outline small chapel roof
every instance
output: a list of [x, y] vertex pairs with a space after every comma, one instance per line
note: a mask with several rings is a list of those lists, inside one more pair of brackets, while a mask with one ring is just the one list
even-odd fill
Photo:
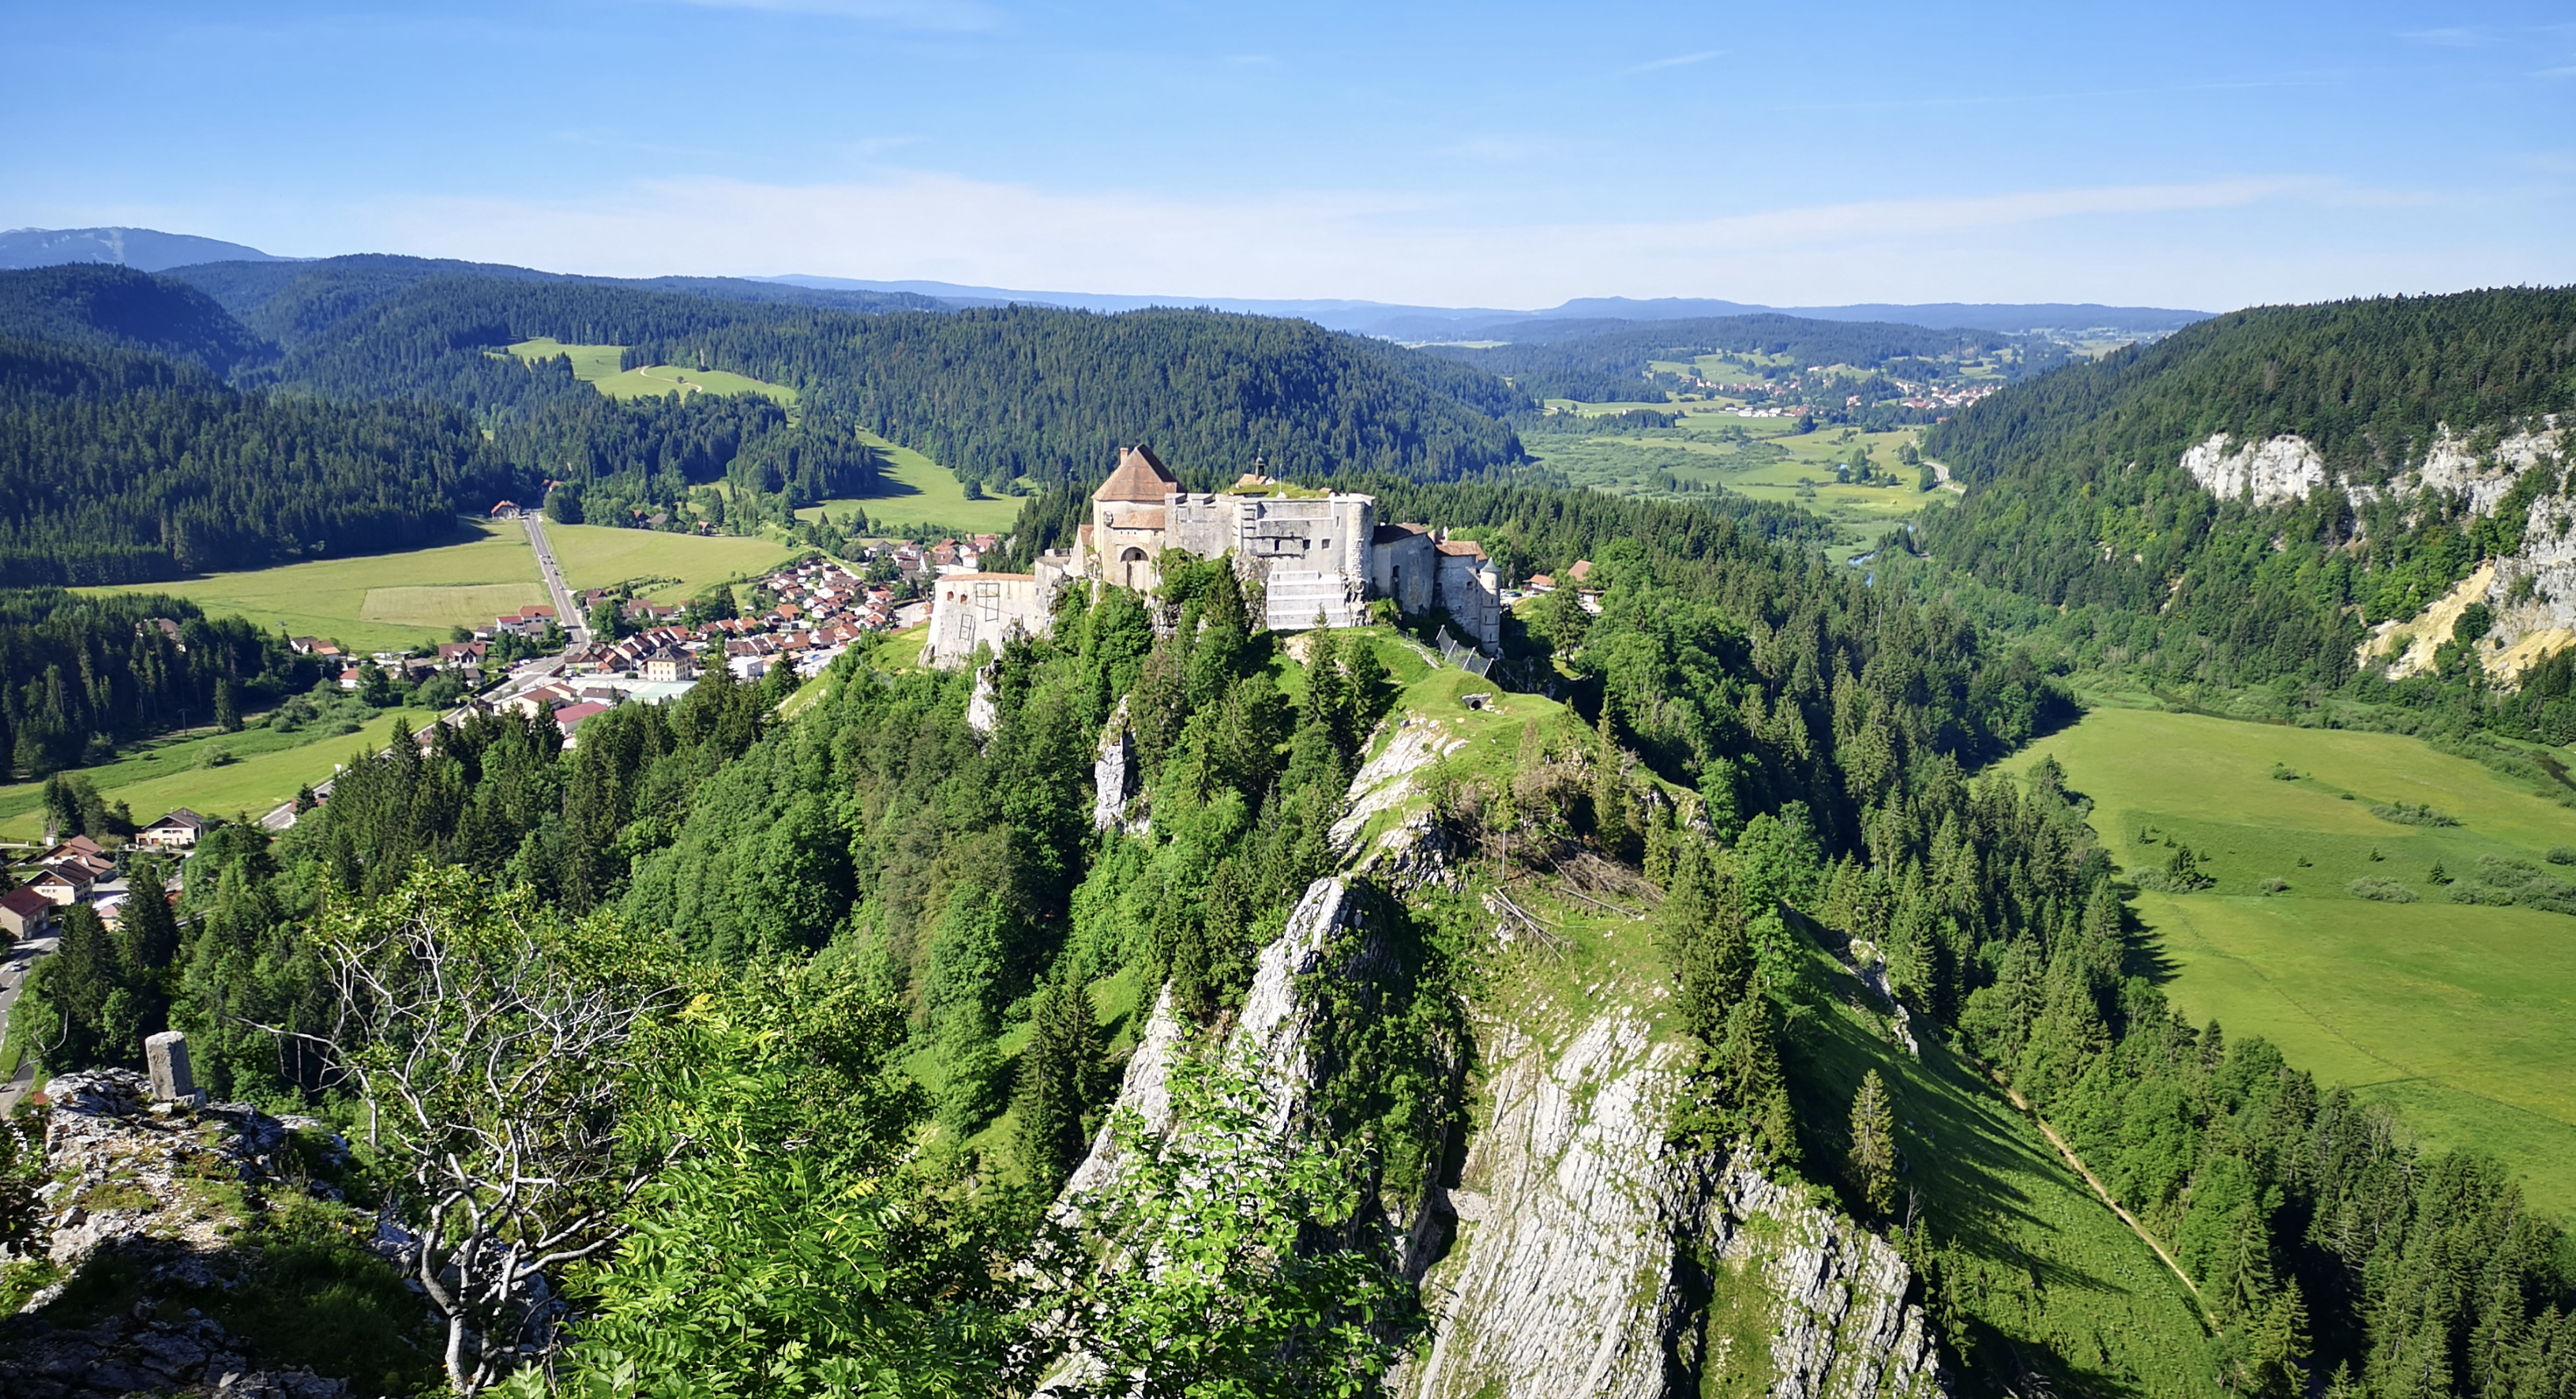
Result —
[[1124, 448], [1117, 468], [1094, 496], [1095, 500], [1161, 504], [1167, 496], [1179, 490], [1179, 482], [1145, 446]]

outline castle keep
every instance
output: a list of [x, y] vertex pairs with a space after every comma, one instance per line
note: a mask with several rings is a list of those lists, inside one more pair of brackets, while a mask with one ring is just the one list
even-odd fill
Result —
[[1266, 626], [1281, 631], [1361, 625], [1371, 598], [1387, 597], [1408, 615], [1445, 607], [1456, 630], [1490, 654], [1499, 646], [1501, 614], [1498, 573], [1473, 541], [1448, 541], [1424, 525], [1378, 523], [1374, 496], [1297, 489], [1251, 473], [1223, 492], [1189, 493], [1147, 448], [1125, 449], [1117, 468], [1093, 496], [1090, 522], [1081, 526], [1072, 548], [1042, 555], [1031, 574], [952, 573], [936, 580], [925, 663], [962, 665], [979, 643], [999, 648], [1012, 636], [1044, 632], [1058, 588], [1074, 580], [1145, 591], [1160, 583], [1156, 561], [1170, 548], [1208, 559], [1232, 553], [1238, 575], [1264, 589]]

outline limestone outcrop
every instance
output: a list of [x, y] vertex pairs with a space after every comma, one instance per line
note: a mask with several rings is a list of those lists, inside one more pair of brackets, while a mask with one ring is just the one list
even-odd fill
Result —
[[1091, 818], [1094, 829], [1105, 832], [1120, 825], [1129, 799], [1134, 795], [1134, 749], [1127, 698], [1122, 697], [1106, 724], [1096, 750], [1093, 771], [1095, 794]]
[[[326, 1182], [305, 1178], [318, 1156], [333, 1166], [346, 1160], [339, 1143], [310, 1119], [273, 1117], [237, 1103], [198, 1108], [189, 1100], [155, 1103], [153, 1083], [134, 1071], [113, 1069], [66, 1074], [50, 1082], [43, 1145], [51, 1181], [37, 1193], [46, 1210], [39, 1252], [64, 1279], [37, 1292], [16, 1315], [0, 1320], [0, 1393], [27, 1399], [72, 1399], [133, 1393], [242, 1396], [246, 1399], [336, 1399], [351, 1392], [341, 1380], [261, 1365], [254, 1347], [185, 1303], [231, 1291], [246, 1282], [254, 1259], [233, 1246], [240, 1201], [272, 1189], [294, 1188], [335, 1200], [340, 1192]], [[142, 1300], [117, 1315], [83, 1326], [57, 1326], [43, 1313], [81, 1269], [111, 1261], [120, 1274], [134, 1278]], [[228, 1199], [230, 1186], [249, 1193]]]
[[2230, 450], [2233, 441], [2227, 433], [2218, 433], [2184, 452], [2180, 464], [2205, 489], [2226, 500], [2248, 496], [2258, 507], [2302, 499], [2332, 478], [2321, 456], [2302, 437], [2286, 433], [2258, 443], [2247, 443]]
[[[1424, 1355], [1391, 1378], [1390, 1390], [1409, 1399], [1526, 1399], [1569, 1394], [1645, 1399], [1700, 1393], [1700, 1372], [1719, 1369], [1787, 1399], [1885, 1399], [1946, 1393], [1922, 1308], [1905, 1302], [1911, 1274], [1892, 1247], [1766, 1176], [1755, 1161], [1673, 1144], [1667, 1128], [1683, 1081], [1679, 1049], [1634, 1008], [1606, 1008], [1557, 1045], [1500, 1021], [1479, 1026], [1488, 1068], [1488, 1109], [1446, 1206], [1457, 1218], [1457, 1242], [1423, 1279], [1434, 1326]], [[1749, 1323], [1768, 1343], [1741, 1354], [1734, 1338]], [[1721, 1305], [1737, 1327], [1723, 1332], [1707, 1320]]]

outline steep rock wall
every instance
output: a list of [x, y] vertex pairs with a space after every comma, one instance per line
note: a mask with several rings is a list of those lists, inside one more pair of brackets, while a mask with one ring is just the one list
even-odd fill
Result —
[[[1805, 1399], [1873, 1399], [1946, 1393], [1922, 1310], [1904, 1302], [1911, 1275], [1892, 1247], [1767, 1178], [1754, 1162], [1673, 1145], [1666, 1134], [1675, 1095], [1684, 1089], [1679, 1050], [1654, 1040], [1645, 1017], [1624, 1006], [1595, 1015], [1558, 1047], [1500, 1021], [1483, 1024], [1489, 1107], [1448, 1204], [1458, 1221], [1457, 1242], [1423, 1279], [1434, 1322], [1427, 1350], [1390, 1379], [1389, 1391], [1413, 1399], [1534, 1399], [1561, 1394], [1646, 1399], [1701, 1393], [1704, 1370], [1739, 1378], [1729, 1390]], [[1728, 1314], [1764, 1338], [1746, 1355], [1705, 1319], [1721, 1294]]]

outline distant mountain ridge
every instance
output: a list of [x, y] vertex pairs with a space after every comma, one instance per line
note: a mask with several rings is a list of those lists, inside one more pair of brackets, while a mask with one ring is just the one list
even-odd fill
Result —
[[17, 229], [0, 232], [0, 270], [15, 270], [75, 263], [111, 263], [151, 273], [189, 264], [220, 261], [294, 262], [249, 246], [204, 237], [122, 226], [75, 229]]
[[1108, 312], [1160, 307], [1193, 307], [1312, 320], [1328, 328], [1403, 340], [1562, 339], [1551, 321], [1646, 321], [1776, 314], [1816, 320], [1874, 322], [2006, 332], [2108, 330], [2124, 335], [2162, 335], [2214, 314], [2197, 310], [2074, 303], [1948, 303], [1783, 307], [1702, 298], [1581, 297], [1541, 310], [1431, 307], [1346, 299], [1265, 299], [1034, 291], [920, 280], [882, 281], [791, 274], [754, 280], [821, 289], [910, 292], [959, 305], [1035, 304]]
[[[1584, 297], [1543, 309], [1420, 306], [1355, 299], [1276, 299], [1026, 290], [922, 280], [874, 280], [799, 274], [746, 278], [663, 277], [644, 279], [588, 278], [499, 265], [376, 255], [357, 255], [471, 275], [598, 281], [741, 300], [767, 300], [754, 288], [792, 288], [826, 294], [867, 293], [900, 301], [857, 309], [946, 309], [1023, 304], [1107, 312], [1160, 308], [1197, 308], [1310, 320], [1326, 328], [1404, 341], [1565, 339], [1549, 322], [1572, 320], [1646, 321], [1776, 314], [1819, 320], [1880, 322], [2013, 333], [2106, 331], [2124, 339], [2165, 335], [2214, 314], [2197, 310], [2074, 303], [1938, 303], [1784, 307], [1706, 298]], [[153, 272], [211, 264], [343, 262], [348, 259], [291, 259], [215, 239], [143, 229], [111, 227], [61, 230], [19, 229], [0, 234], [0, 271], [89, 261], [115, 263]], [[277, 277], [246, 279], [273, 292], [294, 276], [280, 268]], [[191, 277], [239, 315], [244, 311], [204, 278]]]

